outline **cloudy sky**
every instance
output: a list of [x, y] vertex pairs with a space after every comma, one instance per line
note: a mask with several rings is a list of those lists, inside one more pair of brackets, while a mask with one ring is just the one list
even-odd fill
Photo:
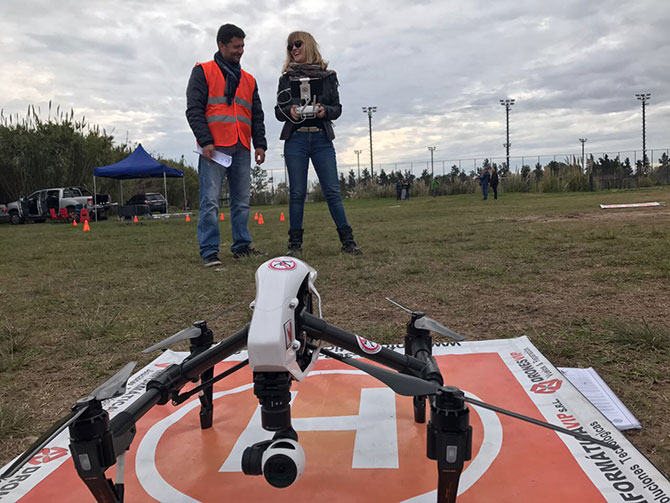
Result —
[[277, 179], [283, 178], [281, 130], [273, 112], [277, 82], [285, 56], [286, 34], [297, 29], [313, 32], [329, 65], [338, 72], [343, 115], [336, 123], [336, 148], [341, 169], [356, 164], [355, 148], [362, 150], [361, 165], [369, 165], [368, 120], [361, 106], [378, 106], [373, 118], [374, 166], [407, 168], [409, 162], [425, 167], [430, 156], [427, 146], [435, 146], [435, 172], [461, 158], [468, 167], [474, 158], [504, 158], [505, 110], [498, 101], [507, 97], [517, 100], [510, 113], [511, 156], [529, 156], [580, 153], [579, 138], [588, 137], [587, 152], [641, 150], [641, 106], [634, 93], [649, 92], [652, 96], [647, 108], [647, 149], [670, 148], [670, 2], [666, 0], [561, 0], [416, 0], [412, 1], [278, 0], [220, 0], [216, 1], [146, 0], [4, 0], [0, 1], [0, 106], [5, 114], [24, 114], [29, 103], [40, 107], [44, 117], [49, 101], [111, 131], [119, 141], [141, 142], [148, 151], [195, 165], [194, 140], [184, 116], [186, 85], [194, 62], [210, 60], [216, 48], [215, 35], [219, 25], [232, 21], [248, 33], [242, 66], [256, 77], [265, 111], [269, 149], [265, 168], [277, 170]]

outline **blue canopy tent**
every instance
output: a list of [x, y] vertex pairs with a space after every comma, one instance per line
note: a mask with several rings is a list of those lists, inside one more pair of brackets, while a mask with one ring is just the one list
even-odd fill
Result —
[[[135, 151], [124, 159], [114, 164], [94, 168], [94, 195], [97, 191], [96, 186], [96, 177], [102, 177], [113, 178], [121, 180], [125, 179], [148, 178], [164, 178], [165, 197], [167, 202], [167, 190], [166, 177], [181, 177], [183, 181], [184, 193], [184, 200], [186, 200], [185, 184], [183, 171], [167, 166], [159, 162], [150, 156], [140, 143]], [[121, 184], [121, 198], [123, 201], [123, 193]], [[98, 201], [93, 201], [96, 206]]]

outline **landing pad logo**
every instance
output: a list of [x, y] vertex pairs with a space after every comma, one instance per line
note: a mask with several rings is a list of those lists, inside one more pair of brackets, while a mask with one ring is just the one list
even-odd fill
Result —
[[356, 339], [358, 344], [362, 351], [368, 354], [375, 354], [381, 351], [382, 347], [378, 344], [356, 335]]
[[44, 464], [64, 456], [68, 454], [68, 450], [64, 448], [60, 447], [54, 447], [50, 448], [44, 448], [39, 451], [28, 463], [33, 465], [37, 465]]
[[560, 389], [562, 384], [562, 380], [556, 379], [551, 380], [542, 382], [534, 384], [531, 388], [531, 392], [539, 394], [550, 394], [554, 393]]

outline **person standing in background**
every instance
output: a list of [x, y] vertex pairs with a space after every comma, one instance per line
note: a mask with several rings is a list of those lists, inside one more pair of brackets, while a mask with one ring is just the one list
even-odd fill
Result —
[[498, 198], [498, 193], [497, 189], [499, 181], [499, 177], [497, 167], [493, 165], [490, 181], [490, 185], [493, 191], [494, 195], [494, 199], [497, 200]]
[[[251, 238], [248, 227], [250, 195], [251, 143], [253, 138], [255, 164], [264, 163], [267, 144], [265, 136], [264, 116], [255, 78], [241, 68], [240, 61], [244, 51], [245, 32], [233, 24], [224, 24], [219, 29], [217, 35], [218, 50], [211, 61], [196, 64], [192, 71], [186, 92], [187, 100], [186, 118], [202, 151], [198, 164], [200, 199], [200, 210], [197, 231], [201, 258], [205, 267], [221, 265], [218, 255], [220, 243], [220, 233], [217, 219], [218, 207], [224, 176], [228, 179], [231, 204], [231, 223], [233, 242], [231, 248], [234, 259], [265, 254], [251, 247]], [[225, 166], [212, 160], [216, 151], [230, 156], [230, 166]]]
[[[311, 160], [317, 175], [331, 215], [337, 229], [343, 254], [362, 255], [353, 238], [353, 231], [347, 220], [341, 196], [334, 145], [332, 141], [335, 137], [332, 122], [340, 117], [342, 109], [339, 99], [337, 75], [323, 59], [312, 35], [303, 31], [296, 31], [288, 35], [286, 58], [278, 86], [275, 114], [277, 119], [285, 123], [280, 135], [280, 140], [285, 140], [284, 153], [289, 179], [289, 214], [290, 218], [288, 256], [298, 256], [302, 253], [304, 204], [307, 188], [309, 161]], [[299, 99], [291, 96], [291, 82], [304, 78], [322, 80], [323, 93], [318, 97], [316, 117], [309, 118], [301, 117], [297, 112]]]

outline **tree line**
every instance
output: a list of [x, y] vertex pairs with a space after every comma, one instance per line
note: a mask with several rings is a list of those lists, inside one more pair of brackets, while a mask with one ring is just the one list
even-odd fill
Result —
[[[24, 117], [17, 114], [7, 115], [0, 109], [0, 202], [11, 202], [38, 189], [69, 186], [83, 186], [93, 191], [93, 168], [118, 162], [128, 156], [136, 146], [125, 142], [116, 145], [114, 136], [98, 126], [88, 123], [85, 117], [76, 117], [73, 109], [64, 112], [59, 106], [53, 109], [50, 101], [43, 119], [41, 109], [30, 104]], [[123, 195], [126, 200], [135, 193], [148, 192], [164, 192], [163, 179], [147, 179], [123, 180]], [[153, 155], [155, 159], [164, 164], [184, 171], [187, 196], [192, 200], [197, 198], [198, 189], [197, 172], [185, 164], [183, 159], [176, 161]], [[109, 193], [114, 201], [121, 202], [121, 188], [118, 180], [97, 177], [96, 181], [98, 193]], [[168, 200], [183, 205], [183, 186], [181, 180], [168, 179]]]
[[[0, 202], [9, 202], [39, 189], [66, 186], [83, 186], [92, 191], [93, 168], [112, 164], [126, 158], [136, 147], [126, 141], [116, 145], [114, 136], [98, 126], [89, 124], [84, 116], [77, 118], [73, 110], [66, 112], [57, 107], [53, 110], [50, 101], [44, 120], [40, 108], [30, 105], [24, 117], [15, 114], [7, 116], [0, 109]], [[485, 158], [480, 166], [468, 172], [453, 164], [448, 174], [434, 176], [425, 168], [418, 177], [408, 170], [387, 172], [382, 168], [372, 174], [366, 167], [359, 176], [352, 170], [340, 173], [340, 187], [344, 198], [396, 197], [397, 184], [410, 184], [410, 195], [449, 195], [473, 193], [479, 190], [478, 177], [484, 168], [498, 168], [502, 190], [506, 192], [542, 192], [581, 191], [652, 186], [658, 184], [670, 184], [670, 161], [667, 153], [663, 153], [655, 167], [639, 160], [633, 165], [629, 159], [611, 158], [606, 155], [597, 159], [591, 155], [587, 160], [586, 171], [582, 169], [580, 157], [572, 156], [561, 162], [552, 161], [547, 164], [524, 165], [519, 173], [511, 173], [504, 162], [500, 165]], [[258, 166], [252, 168], [251, 179], [252, 204], [287, 204], [289, 196], [286, 182], [275, 183], [266, 170]], [[185, 164], [183, 157], [177, 161], [153, 155], [159, 162], [184, 171], [187, 196], [191, 207], [197, 207], [198, 193], [197, 171]], [[147, 178], [123, 181], [123, 200], [135, 193], [163, 191], [163, 180]], [[98, 177], [98, 193], [110, 193], [113, 201], [123, 202], [119, 180]], [[173, 206], [182, 206], [184, 202], [182, 180], [169, 179], [167, 198]], [[316, 181], [310, 187], [308, 198], [315, 201], [324, 200], [319, 185]]]

